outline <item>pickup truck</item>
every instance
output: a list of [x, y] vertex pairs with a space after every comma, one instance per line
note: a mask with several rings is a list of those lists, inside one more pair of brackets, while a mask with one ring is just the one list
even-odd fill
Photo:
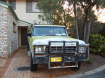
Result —
[[49, 69], [60, 68], [68, 68], [68, 67], [78, 70], [80, 68], [81, 64], [81, 62], [86, 61], [89, 59], [89, 45], [87, 44], [83, 41], [78, 39], [72, 38], [69, 36], [67, 30], [65, 26], [59, 25], [35, 25], [30, 28], [30, 32], [26, 35], [28, 35], [28, 41], [29, 51], [28, 51], [30, 55], [31, 60], [30, 61], [30, 69], [32, 72], [37, 71], [38, 65], [41, 64], [47, 64], [47, 65]]

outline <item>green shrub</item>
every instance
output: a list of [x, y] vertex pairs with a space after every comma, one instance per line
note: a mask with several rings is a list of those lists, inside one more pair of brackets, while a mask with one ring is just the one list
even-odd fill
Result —
[[91, 35], [90, 36], [90, 40], [89, 38], [90, 46], [90, 51], [93, 53], [100, 55], [105, 56], [105, 37], [99, 34], [93, 34]]

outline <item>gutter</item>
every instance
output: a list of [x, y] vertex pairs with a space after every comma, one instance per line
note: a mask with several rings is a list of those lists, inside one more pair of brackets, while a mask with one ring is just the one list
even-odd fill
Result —
[[9, 4], [3, 1], [0, 1], [0, 5], [4, 7], [8, 8], [8, 6], [11, 6]]
[[20, 21], [30, 24], [32, 27], [33, 25], [33, 24], [26, 21], [21, 20], [17, 20]]
[[19, 19], [16, 14], [12, 8], [10, 4], [3, 1], [0, 1], [0, 5], [9, 9], [13, 14], [18, 21]]
[[13, 7], [9, 6], [8, 7], [13, 14], [17, 20], [19, 20], [18, 16], [16, 14], [12, 8]]

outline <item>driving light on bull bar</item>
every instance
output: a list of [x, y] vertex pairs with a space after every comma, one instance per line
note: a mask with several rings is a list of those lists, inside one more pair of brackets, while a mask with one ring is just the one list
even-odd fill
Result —
[[35, 52], [37, 53], [41, 53], [45, 52], [45, 48], [47, 47], [43, 46], [35, 46]]
[[85, 53], [86, 51], [86, 47], [79, 47], [79, 53]]

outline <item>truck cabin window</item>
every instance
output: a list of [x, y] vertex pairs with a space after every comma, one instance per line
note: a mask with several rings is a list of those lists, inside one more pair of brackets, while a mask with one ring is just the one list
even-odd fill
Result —
[[35, 36], [67, 36], [67, 33], [65, 27], [58, 27], [44, 26], [37, 26], [33, 28], [32, 35]]

